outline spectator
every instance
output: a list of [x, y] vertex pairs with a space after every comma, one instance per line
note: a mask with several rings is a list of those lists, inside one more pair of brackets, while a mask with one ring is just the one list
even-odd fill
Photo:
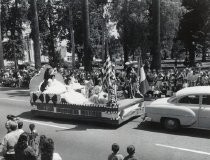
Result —
[[46, 138], [43, 142], [43, 148], [41, 148], [41, 160], [62, 160], [62, 159], [58, 153], [54, 153], [54, 143], [52, 139], [50, 138]]
[[108, 160], [115, 160], [113, 159], [119, 160], [123, 160], [124, 157], [120, 154], [118, 153], [119, 149], [119, 145], [117, 143], [113, 143], [115, 144], [112, 144], [112, 153], [108, 156]]
[[18, 140], [17, 132], [16, 131], [17, 127], [17, 123], [15, 121], [11, 121], [10, 124], [10, 132], [6, 134], [4, 138], [3, 137], [2, 146], [3, 146], [2, 149], [2, 153], [5, 158], [5, 160], [15, 160], [15, 154], [14, 147], [16, 144]]
[[45, 135], [41, 135], [39, 141], [38, 155], [40, 158], [41, 156], [41, 151], [43, 150], [43, 146], [45, 139], [46, 141], [46, 136]]
[[38, 154], [38, 146], [37, 139], [36, 139], [38, 136], [38, 134], [35, 129], [35, 123], [34, 125], [33, 123], [29, 125], [30, 132], [29, 135], [29, 142], [28, 140], [29, 146], [30, 146], [34, 149], [37, 154]]
[[35, 152], [32, 147], [28, 146], [28, 134], [26, 133], [22, 133], [19, 138], [17, 144], [15, 146], [15, 160], [37, 160], [37, 158]]
[[127, 148], [127, 151], [128, 155], [123, 159], [126, 160], [136, 160], [138, 159], [134, 156], [135, 152], [135, 147], [133, 145], [129, 145]]
[[16, 131], [17, 133], [18, 139], [19, 137], [22, 133], [24, 133], [24, 130], [22, 129], [23, 127], [23, 122], [21, 120], [17, 120], [18, 128]]
[[7, 115], [7, 122], [5, 124], [5, 128], [7, 129], [7, 133], [11, 132], [10, 127], [10, 123], [13, 122], [14, 122], [15, 118], [15, 116], [13, 115]]

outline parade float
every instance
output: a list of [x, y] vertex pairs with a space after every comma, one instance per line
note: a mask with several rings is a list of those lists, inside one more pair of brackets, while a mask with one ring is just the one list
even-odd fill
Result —
[[[54, 75], [53, 80], [46, 76], [46, 73], [49, 72], [49, 68], [52, 72], [52, 68], [48, 65], [42, 67], [39, 73], [32, 78], [30, 82], [30, 102], [32, 107], [33, 107], [31, 111], [34, 116], [50, 117], [54, 118], [76, 120], [91, 121], [96, 122], [107, 123], [113, 125], [118, 125], [132, 118], [140, 116], [141, 111], [141, 107], [143, 104], [143, 98], [117, 99], [117, 92], [113, 84], [115, 84], [110, 79], [110, 75], [108, 70], [104, 71], [105, 75], [102, 84], [106, 84], [108, 88], [107, 93], [103, 92], [98, 92], [90, 97], [86, 96], [89, 92], [89, 81], [84, 86], [77, 83], [70, 85], [66, 85], [62, 76], [57, 71], [52, 74]], [[49, 88], [49, 83], [54, 83], [50, 86]], [[51, 73], [48, 73], [49, 76]]]

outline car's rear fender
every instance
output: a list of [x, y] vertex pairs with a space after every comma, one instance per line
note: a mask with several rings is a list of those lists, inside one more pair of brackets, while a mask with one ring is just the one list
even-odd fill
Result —
[[184, 126], [188, 126], [192, 125], [197, 121], [196, 114], [190, 109], [186, 107], [168, 106], [148, 106], [145, 108], [146, 116], [147, 116], [151, 118], [151, 121], [157, 122], [161, 122], [161, 119], [167, 118], [171, 118], [179, 120], [180, 124], [180, 125]]

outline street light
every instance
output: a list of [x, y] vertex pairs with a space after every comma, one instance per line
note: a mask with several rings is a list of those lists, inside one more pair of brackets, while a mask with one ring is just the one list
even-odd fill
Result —
[[12, 35], [10, 30], [7, 31], [7, 36], [12, 38], [10, 39], [12, 43], [12, 52], [14, 52], [14, 58], [15, 66], [15, 70], [17, 70], [18, 65], [16, 52], [15, 47], [16, 46], [14, 46], [16, 42], [15, 37], [16, 36], [18, 36], [18, 33], [15, 29], [14, 35], [13, 33]]

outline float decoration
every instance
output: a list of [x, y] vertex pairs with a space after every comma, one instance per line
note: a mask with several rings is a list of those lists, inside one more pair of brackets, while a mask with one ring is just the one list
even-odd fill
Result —
[[[111, 64], [111, 60], [107, 63], [112, 67], [104, 67], [104, 73], [103, 84], [102, 88], [108, 92], [106, 93], [102, 92], [102, 97], [107, 97], [106, 102], [104, 99], [102, 104], [91, 101], [91, 98], [85, 98], [86, 89], [88, 87], [77, 84], [78, 87], [74, 88], [64, 85], [64, 81], [61, 75], [57, 72], [52, 72], [53, 68], [49, 66], [44, 66], [36, 76], [31, 80], [30, 85], [30, 102], [33, 107], [32, 114], [36, 116], [42, 116], [55, 118], [68, 119], [72, 119], [99, 122], [107, 123], [113, 125], [118, 125], [127, 120], [133, 117], [139, 116], [140, 112], [140, 106], [143, 105], [143, 99], [141, 98], [126, 99], [120, 100], [117, 99], [116, 83], [115, 78], [115, 73]], [[43, 91], [39, 88], [45, 84], [47, 89]], [[48, 86], [51, 82], [54, 85]], [[45, 81], [47, 81], [48, 85], [46, 85]], [[48, 77], [53, 77], [52, 79]], [[79, 88], [79, 93], [77, 88]], [[58, 86], [59, 88], [54, 87]]]

